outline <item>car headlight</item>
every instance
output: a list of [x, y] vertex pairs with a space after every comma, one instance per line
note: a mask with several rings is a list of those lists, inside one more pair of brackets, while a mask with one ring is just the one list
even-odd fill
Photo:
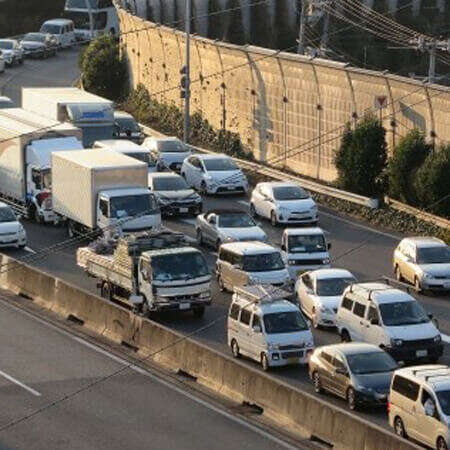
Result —
[[194, 198], [194, 202], [199, 203], [202, 201], [202, 197], [200, 195], [196, 195]]
[[432, 279], [433, 277], [433, 275], [428, 273], [423, 273], [422, 277], [425, 279]]
[[297, 264], [298, 263], [297, 260], [288, 260], [288, 265], [293, 266]]
[[442, 338], [440, 334], [436, 336], [435, 336], [433, 340], [436, 343], [440, 343], [442, 340]]
[[268, 350], [279, 350], [279, 346], [278, 344], [268, 343], [267, 346]]
[[286, 214], [289, 213], [289, 209], [285, 207], [281, 206], [277, 209], [279, 209], [279, 212]]
[[20, 224], [18, 228], [18, 233], [21, 234], [25, 232], [24, 227]]
[[199, 294], [199, 298], [202, 299], [210, 298], [211, 296], [211, 295], [210, 291], [204, 291], [206, 292], [202, 292]]
[[323, 264], [330, 264], [330, 259], [328, 258], [326, 258], [322, 260]]
[[403, 340], [401, 339], [395, 339], [391, 338], [391, 346], [394, 347], [398, 347], [402, 345], [403, 345]]

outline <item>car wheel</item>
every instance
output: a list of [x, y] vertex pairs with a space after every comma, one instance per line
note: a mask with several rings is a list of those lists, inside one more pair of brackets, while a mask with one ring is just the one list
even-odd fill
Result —
[[268, 361], [267, 355], [264, 353], [262, 353], [261, 356], [261, 364], [263, 371], [268, 371], [270, 367]]
[[347, 391], [347, 402], [350, 410], [356, 410], [357, 408], [355, 393], [354, 389], [350, 387]]
[[251, 203], [249, 209], [249, 213], [251, 217], [256, 217], [256, 211], [255, 207], [253, 203]]
[[276, 227], [278, 224], [278, 223], [275, 211], [272, 211], [270, 217], [272, 226]]
[[419, 294], [422, 290], [421, 285], [419, 280], [418, 277], [415, 277], [414, 280], [414, 285], [415, 289]]
[[349, 332], [347, 330], [343, 330], [341, 334], [341, 341], [344, 342], [351, 342], [351, 338]]
[[239, 358], [241, 357], [240, 350], [239, 352], [239, 347], [236, 341], [236, 340], [233, 339], [231, 343], [231, 349], [233, 357], [238, 359]]
[[447, 450], [448, 448], [446, 443], [444, 439], [445, 438], [439, 437], [437, 441], [437, 445], [436, 446], [437, 450]]
[[203, 305], [202, 307], [194, 308], [193, 311], [193, 315], [197, 318], [202, 318], [204, 315], [205, 311], [205, 307]]
[[203, 238], [201, 230], [197, 230], [197, 242], [199, 246], [203, 246]]
[[402, 419], [400, 417], [396, 417], [394, 421], [394, 428], [395, 434], [396, 434], [401, 437], [406, 438], [407, 436]]
[[323, 392], [323, 387], [322, 389], [321, 383], [320, 376], [318, 372], [314, 372], [313, 374], [313, 378], [314, 388], [315, 392], [319, 394]]
[[395, 267], [394, 274], [395, 272], [395, 277], [397, 281], [401, 282], [403, 281], [403, 277], [402, 277], [400, 269], [398, 265], [396, 265]]

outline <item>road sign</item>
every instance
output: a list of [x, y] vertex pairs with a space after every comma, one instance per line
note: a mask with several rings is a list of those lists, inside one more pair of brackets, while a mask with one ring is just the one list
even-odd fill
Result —
[[375, 99], [375, 108], [378, 109], [383, 109], [387, 108], [388, 102], [388, 97], [386, 96], [376, 96]]

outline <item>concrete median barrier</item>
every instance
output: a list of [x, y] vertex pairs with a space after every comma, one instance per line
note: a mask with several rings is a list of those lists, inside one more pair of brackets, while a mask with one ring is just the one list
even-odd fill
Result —
[[181, 370], [196, 378], [198, 382], [235, 401], [257, 405], [268, 418], [303, 437], [316, 438], [329, 444], [336, 450], [404, 450], [420, 448], [380, 427], [297, 388], [197, 342], [155, 322], [136, 316], [129, 311], [79, 288], [3, 255], [1, 261], [0, 283], [2, 287], [32, 299], [41, 305], [67, 318], [71, 316], [76, 317], [88, 328], [115, 341], [135, 346], [141, 358], [148, 358], [175, 371]]

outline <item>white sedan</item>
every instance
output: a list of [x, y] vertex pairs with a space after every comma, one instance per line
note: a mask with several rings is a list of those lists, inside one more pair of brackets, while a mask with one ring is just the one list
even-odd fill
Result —
[[282, 223], [286, 224], [291, 223], [298, 223], [317, 224], [319, 220], [317, 206], [310, 194], [297, 184], [289, 182], [265, 182], [257, 184], [252, 193], [250, 203], [250, 214], [257, 215], [270, 219], [273, 226]]
[[213, 155], [195, 154], [185, 159], [181, 168], [181, 174], [185, 179], [189, 185], [199, 190], [205, 194], [220, 194], [243, 193], [247, 192], [248, 187], [248, 183], [247, 179], [239, 167], [233, 161], [230, 157], [223, 155]]
[[11, 207], [0, 201], [0, 248], [8, 247], [25, 248], [27, 241], [27, 236], [24, 228], [14, 213]]
[[328, 327], [332, 327], [336, 326], [336, 315], [341, 299], [342, 293], [347, 286], [357, 281], [352, 273], [344, 269], [331, 268], [329, 269], [320, 269], [305, 273], [299, 277], [296, 283], [295, 290], [300, 307], [304, 314], [310, 318], [315, 328], [321, 326]]

